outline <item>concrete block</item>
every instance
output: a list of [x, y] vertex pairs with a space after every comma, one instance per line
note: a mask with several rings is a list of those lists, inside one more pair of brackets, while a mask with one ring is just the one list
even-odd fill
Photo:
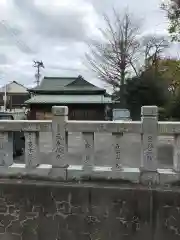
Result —
[[68, 116], [68, 107], [66, 106], [53, 106], [52, 109], [52, 114], [55, 116]]
[[175, 172], [173, 169], [158, 169], [158, 171], [160, 178], [160, 185], [165, 185], [174, 183], [180, 180], [180, 173]]
[[149, 171], [144, 171], [142, 170], [140, 174], [139, 180], [139, 184], [140, 182], [141, 184], [150, 186], [154, 185], [158, 185], [160, 182], [160, 176], [158, 172], [152, 171], [153, 172]]
[[156, 106], [142, 106], [141, 109], [141, 116], [157, 116], [158, 114], [158, 107]]

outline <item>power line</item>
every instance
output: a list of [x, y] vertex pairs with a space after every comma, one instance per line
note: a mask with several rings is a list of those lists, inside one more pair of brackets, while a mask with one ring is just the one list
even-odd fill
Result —
[[22, 39], [20, 40], [17, 35], [18, 35], [18, 32], [9, 25], [7, 21], [3, 20], [1, 22], [0, 20], [0, 24], [2, 28], [6, 31], [6, 34], [7, 32], [9, 36], [10, 35], [15, 42], [16, 46], [24, 52], [29, 53], [34, 53], [34, 51], [26, 44], [22, 41]]

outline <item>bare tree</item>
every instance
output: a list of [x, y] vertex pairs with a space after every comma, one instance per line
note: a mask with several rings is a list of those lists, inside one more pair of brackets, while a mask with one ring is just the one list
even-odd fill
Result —
[[160, 36], [148, 35], [143, 38], [142, 44], [144, 48], [143, 51], [144, 51], [145, 59], [144, 66], [145, 64], [145, 69], [148, 69], [151, 65], [154, 69], [156, 73], [158, 70], [158, 62], [161, 57], [161, 56], [165, 49], [169, 48], [169, 42], [167, 38], [168, 37]]
[[138, 70], [135, 63], [137, 62], [137, 56], [139, 52], [140, 46], [140, 42], [138, 38], [140, 28], [138, 22], [126, 11], [122, 16], [115, 10], [112, 12], [114, 13], [115, 21], [110, 19], [108, 16], [104, 16], [105, 23], [105, 27], [100, 29], [102, 36], [103, 41], [90, 41], [89, 46], [90, 52], [86, 54], [86, 58], [91, 68], [98, 76], [101, 79], [115, 88], [120, 88], [120, 96], [122, 105], [123, 105], [124, 87], [128, 73], [134, 73], [138, 76]]

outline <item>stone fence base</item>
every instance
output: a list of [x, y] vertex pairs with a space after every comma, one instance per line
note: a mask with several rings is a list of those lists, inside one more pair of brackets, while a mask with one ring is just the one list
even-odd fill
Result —
[[180, 191], [175, 187], [171, 189], [152, 189], [148, 187], [133, 185], [122, 185], [114, 183], [107, 185], [104, 183], [83, 183], [79, 184], [24, 181], [20, 180], [1, 180], [0, 185], [0, 239], [3, 240], [88, 240], [118, 240], [122, 239], [131, 240], [170, 240], [175, 240], [180, 238]]

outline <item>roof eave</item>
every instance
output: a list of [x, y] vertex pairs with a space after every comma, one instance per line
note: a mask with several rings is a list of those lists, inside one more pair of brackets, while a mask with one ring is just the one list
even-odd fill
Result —
[[34, 105], [32, 104], [37, 105], [41, 104], [45, 105], [50, 104], [50, 105], [57, 104], [68, 104], [66, 105], [71, 104], [82, 104], [80, 105], [87, 104], [112, 104], [112, 102], [85, 102], [81, 103], [83, 102], [79, 102], [65, 103], [61, 103], [53, 102], [55, 103], [51, 102], [26, 102], [23, 104], [28, 105]]
[[61, 89], [57, 90], [57, 89], [52, 90], [38, 89], [35, 88], [31, 89], [27, 89], [28, 92], [44, 93], [58, 93], [58, 94], [62, 92], [75, 92], [73, 93], [78, 92], [100, 92], [104, 93], [107, 91], [104, 89], [99, 89], [101, 88], [97, 89]]

